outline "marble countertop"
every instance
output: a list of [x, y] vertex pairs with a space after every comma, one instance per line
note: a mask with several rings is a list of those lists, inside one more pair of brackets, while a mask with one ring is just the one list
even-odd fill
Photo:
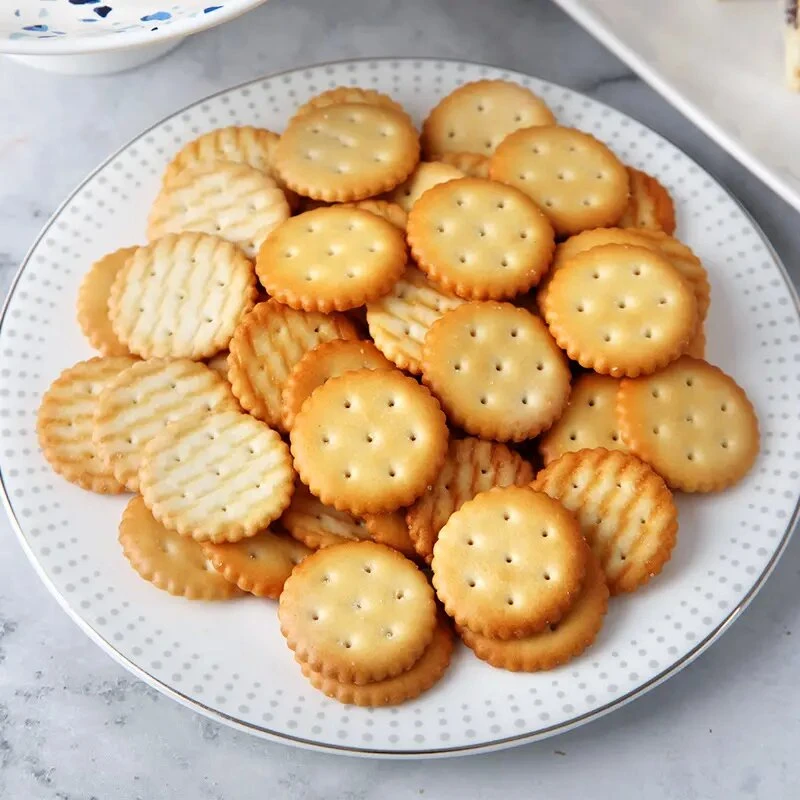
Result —
[[[796, 536], [770, 580], [745, 614], [707, 654], [660, 688], [602, 720], [545, 742], [491, 755], [436, 762], [402, 763], [346, 759], [270, 744], [215, 724], [181, 707], [136, 680], [93, 645], [60, 610], [33, 572], [4, 518], [0, 520], [0, 798], [67, 800], [157, 798], [181, 795], [192, 798], [373, 798], [526, 797], [615, 799], [633, 793], [642, 798], [788, 798], [800, 796], [800, 696], [796, 688], [800, 666], [800, 540]], [[405, 0], [401, 3], [388, 0], [274, 0], [247, 16], [193, 38], [160, 61], [130, 73], [100, 78], [60, 78], [0, 60], [0, 291], [5, 294], [17, 266], [41, 226], [75, 184], [109, 153], [172, 110], [220, 89], [269, 72], [332, 59], [387, 55], [458, 57], [505, 66], [565, 84], [619, 108], [666, 135], [724, 182], [755, 216], [797, 280], [800, 276], [800, 217], [680, 115], [546, 0]]]

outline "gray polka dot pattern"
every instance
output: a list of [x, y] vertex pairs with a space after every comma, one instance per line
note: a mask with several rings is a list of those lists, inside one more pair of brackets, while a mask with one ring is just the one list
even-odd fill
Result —
[[[26, 551], [61, 602], [98, 643], [127, 660], [138, 674], [203, 710], [262, 733], [332, 748], [395, 752], [473, 749], [545, 735], [619, 701], [688, 659], [739, 607], [780, 550], [797, 505], [800, 464], [800, 331], [796, 299], [767, 244], [749, 218], [712, 178], [664, 139], [609, 108], [552, 84], [482, 66], [421, 60], [379, 60], [316, 67], [257, 81], [194, 105], [147, 132], [103, 166], [68, 201], [36, 245], [16, 285], [0, 331], [0, 419], [4, 489]], [[362, 85], [390, 93], [411, 111], [419, 123], [436, 100], [462, 83], [484, 77], [516, 79], [542, 95], [564, 124], [576, 124], [610, 144], [624, 161], [657, 175], [676, 199], [680, 233], [704, 261], [712, 282], [712, 306], [707, 326], [709, 359], [734, 375], [754, 401], [762, 426], [762, 452], [750, 477], [722, 496], [680, 498], [681, 530], [673, 560], [644, 592], [614, 600], [596, 646], [582, 657], [551, 673], [523, 675], [492, 669], [459, 647], [447, 678], [420, 699], [397, 708], [369, 710], [342, 706], [314, 691], [302, 677], [280, 635], [272, 603], [251, 598], [229, 603], [193, 603], [161, 593], [131, 571], [116, 542], [116, 530], [125, 499], [92, 496], [54, 476], [39, 452], [35, 434], [36, 409], [43, 391], [63, 368], [91, 354], [73, 317], [79, 281], [90, 262], [113, 249], [142, 240], [147, 212], [172, 151], [198, 134], [220, 124], [254, 124], [280, 131], [295, 108], [313, 94], [336, 85]]]

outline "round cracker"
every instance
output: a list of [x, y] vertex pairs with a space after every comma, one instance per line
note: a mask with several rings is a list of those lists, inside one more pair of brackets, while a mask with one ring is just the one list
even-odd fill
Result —
[[256, 263], [258, 277], [271, 297], [295, 309], [327, 312], [354, 308], [384, 295], [402, 274], [406, 264], [406, 249], [403, 234], [388, 221], [366, 210], [340, 205], [307, 212], [291, 218], [273, 232], [259, 251]]
[[166, 528], [154, 518], [146, 506], [141, 496], [135, 496], [126, 506], [119, 528], [119, 540], [125, 556], [138, 574], [158, 588], [174, 595], [196, 600], [224, 600], [239, 596], [240, 590], [212, 567], [200, 543]]
[[407, 557], [416, 558], [417, 554], [413, 542], [410, 537], [408, 526], [405, 517], [405, 509], [398, 510], [381, 514], [365, 514], [364, 519], [367, 530], [374, 541], [392, 548], [400, 552]]
[[93, 420], [100, 394], [118, 374], [135, 363], [135, 359], [128, 356], [98, 357], [78, 363], [62, 372], [43, 395], [37, 417], [37, 433], [42, 453], [52, 468], [66, 479], [85, 489], [99, 493], [112, 494], [123, 492], [125, 488], [114, 476], [112, 471], [95, 450], [92, 441]]
[[438, 184], [459, 178], [464, 177], [464, 173], [459, 168], [437, 161], [432, 162], [420, 162], [409, 178], [389, 193], [388, 199], [401, 206], [408, 213], [414, 204], [428, 189]]
[[403, 115], [411, 122], [410, 118], [401, 104], [395, 101], [388, 95], [375, 90], [351, 86], [337, 86], [314, 96], [296, 110], [294, 117], [302, 116], [312, 111], [334, 105], [361, 103], [386, 108]]
[[440, 184], [429, 190], [416, 202], [409, 213], [407, 236], [410, 249], [420, 269], [445, 290], [467, 299], [503, 299], [526, 291], [537, 283], [548, 268], [554, 250], [554, 233], [547, 219], [530, 199], [517, 189], [492, 181], [473, 178], [463, 178]]
[[299, 194], [328, 202], [345, 202], [363, 199], [393, 189], [410, 175], [419, 160], [419, 143], [416, 131], [406, 115], [393, 109], [366, 103], [345, 103], [313, 109], [291, 120], [276, 149], [276, 168], [284, 183]]
[[435, 590], [446, 611], [460, 625], [483, 635], [501, 639], [515, 638], [535, 633], [562, 618], [578, 596], [586, 572], [587, 548], [576, 520], [558, 503], [545, 494], [526, 487], [493, 488], [466, 502], [440, 530], [431, 565]]
[[384, 219], [389, 222], [401, 231], [405, 233], [407, 222], [407, 213], [401, 206], [396, 203], [385, 200], [372, 198], [363, 200], [340, 204], [346, 207], [353, 207], [370, 212]]
[[612, 244], [593, 248], [578, 254], [557, 272], [549, 285], [544, 304], [544, 315], [553, 337], [573, 360], [602, 374], [633, 377], [654, 372], [679, 356], [687, 347], [698, 326], [697, 303], [692, 288], [662, 254], [646, 248]]
[[410, 504], [434, 478], [444, 459], [447, 447], [447, 430], [445, 418], [438, 403], [429, 391], [412, 379], [395, 370], [359, 370], [331, 379], [316, 389], [304, 404], [291, 431], [291, 446], [296, 468], [302, 480], [322, 502], [355, 514], [386, 512]]
[[676, 226], [674, 203], [667, 190], [657, 179], [645, 172], [631, 167], [627, 167], [630, 187], [630, 197], [628, 205], [618, 224], [623, 228], [643, 228], [663, 231], [668, 234], [673, 234]]
[[418, 660], [432, 640], [436, 623], [436, 613], [433, 592], [425, 577], [413, 563], [392, 549], [372, 542], [358, 542], [319, 550], [297, 566], [286, 583], [279, 602], [279, 617], [281, 630], [296, 658], [324, 677], [350, 683], [362, 684], [390, 678], [408, 669]]
[[555, 124], [554, 115], [542, 99], [529, 90], [515, 83], [499, 80], [482, 80], [466, 83], [442, 99], [430, 113], [423, 125], [421, 140], [424, 152], [431, 158], [447, 152], [468, 152], [490, 156], [505, 138], [514, 131], [532, 126]]
[[617, 406], [621, 430], [631, 451], [649, 463], [674, 488], [690, 492], [718, 491], [737, 482], [749, 471], [757, 456], [759, 448], [759, 428], [754, 408], [741, 387], [719, 368], [699, 359], [683, 356], [661, 371], [649, 376], [621, 382]]
[[625, 211], [629, 198], [629, 179], [625, 167], [607, 146], [589, 134], [573, 128], [549, 126], [524, 129], [512, 134], [501, 143], [491, 160], [490, 177], [516, 187], [531, 197], [548, 217], [559, 236], [571, 235], [586, 229], [608, 226], [616, 223]]
[[489, 178], [489, 167], [490, 159], [486, 156], [478, 153], [462, 152], [448, 152], [439, 154], [438, 160], [444, 163], [455, 167], [463, 172], [466, 176], [485, 179]]
[[525, 310], [507, 303], [469, 302], [448, 312], [432, 326], [425, 339], [422, 357], [423, 379], [439, 399], [451, 421], [473, 435], [500, 441], [521, 441], [535, 436], [547, 428], [557, 419], [568, 399], [570, 375], [566, 360], [542, 321]]

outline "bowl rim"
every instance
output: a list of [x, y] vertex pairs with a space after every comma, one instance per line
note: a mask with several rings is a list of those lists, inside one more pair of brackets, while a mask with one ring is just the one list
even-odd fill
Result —
[[266, 0], [225, 0], [225, 4], [211, 13], [176, 19], [166, 26], [159, 26], [158, 30], [141, 29], [91, 36], [70, 36], [43, 38], [0, 39], [0, 54], [44, 56], [51, 55], [76, 55], [128, 49], [162, 42], [206, 30], [231, 20], [268, 1]]

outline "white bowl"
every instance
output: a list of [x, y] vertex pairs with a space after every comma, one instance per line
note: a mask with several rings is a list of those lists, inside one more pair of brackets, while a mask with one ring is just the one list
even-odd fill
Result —
[[176, 46], [184, 37], [227, 21], [261, 4], [266, 0], [184, 0], [176, 3], [169, 0], [3, 0], [0, 4], [0, 52], [28, 65], [52, 71], [74, 74], [92, 74], [118, 71], [136, 66], [158, 57]]

